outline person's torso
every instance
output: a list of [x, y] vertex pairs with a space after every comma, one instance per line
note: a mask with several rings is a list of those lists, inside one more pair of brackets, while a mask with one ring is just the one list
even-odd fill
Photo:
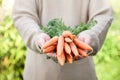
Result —
[[43, 25], [47, 24], [48, 21], [54, 18], [60, 18], [64, 21], [66, 25], [73, 26], [77, 25], [81, 22], [87, 22], [89, 18], [88, 13], [89, 15], [89, 0], [41, 0], [43, 1], [39, 0], [37, 1], [39, 1], [37, 5], [39, 6], [38, 11], [41, 22], [42, 26]]

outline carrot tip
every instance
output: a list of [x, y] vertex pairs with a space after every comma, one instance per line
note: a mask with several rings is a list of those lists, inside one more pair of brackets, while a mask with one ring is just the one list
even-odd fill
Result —
[[89, 51], [87, 51], [87, 54], [90, 55], [93, 53], [93, 49]]

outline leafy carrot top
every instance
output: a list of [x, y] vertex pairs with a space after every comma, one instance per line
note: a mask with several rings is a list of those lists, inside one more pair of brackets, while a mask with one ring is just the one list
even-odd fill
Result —
[[71, 32], [72, 34], [76, 35], [80, 33], [81, 31], [89, 29], [94, 26], [97, 22], [92, 20], [91, 22], [85, 23], [80, 23], [79, 25], [71, 27], [64, 24], [65, 23], [61, 20], [63, 19], [56, 18], [51, 20], [50, 20], [47, 25], [48, 26], [40, 26], [41, 30], [42, 30], [50, 36], [51, 38], [55, 36], [59, 36], [64, 32], [62, 31], [66, 31], [66, 30]]

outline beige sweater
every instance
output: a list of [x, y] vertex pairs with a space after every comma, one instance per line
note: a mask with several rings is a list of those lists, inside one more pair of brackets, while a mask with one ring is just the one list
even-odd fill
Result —
[[[94, 66], [93, 61], [91, 57], [89, 57], [85, 59], [80, 60], [75, 63], [71, 65], [66, 64], [64, 68], [63, 66], [61, 70], [61, 68], [59, 65], [49, 60], [46, 60], [44, 55], [36, 54], [39, 53], [38, 43], [40, 39], [39, 36], [41, 33], [42, 32], [39, 27], [41, 25], [45, 25], [49, 22], [48, 21], [54, 18], [62, 18], [66, 25], [70, 26], [74, 26], [79, 24], [80, 22], [84, 22], [86, 23], [93, 19], [98, 21], [97, 25], [93, 26], [92, 29], [83, 32], [84, 34], [88, 34], [93, 37], [94, 36], [95, 36], [93, 40], [95, 42], [92, 46], [94, 50], [94, 53], [92, 54], [96, 54], [101, 47], [103, 43], [107, 32], [111, 23], [112, 19], [112, 11], [109, 3], [108, 1], [110, 0], [16, 0], [15, 3], [15, 5], [13, 11], [13, 18], [14, 24], [19, 33], [24, 41], [27, 48], [27, 53], [25, 66], [24, 75], [24, 79], [27, 80], [96, 80], [96, 78], [94, 70]], [[51, 68], [52, 72], [48, 72], [49, 68], [51, 65], [55, 67]], [[79, 63], [83, 63], [84, 62], [83, 66], [78, 65]], [[54, 71], [54, 75], [50, 74]], [[45, 60], [46, 62], [47, 63], [41, 62]], [[74, 70], [75, 68], [75, 72], [70, 70]], [[76, 73], [79, 73], [79, 75], [76, 75]], [[82, 71], [78, 70], [81, 69]], [[81, 72], [83, 71], [84, 73]], [[55, 74], [56, 72], [56, 76]]]

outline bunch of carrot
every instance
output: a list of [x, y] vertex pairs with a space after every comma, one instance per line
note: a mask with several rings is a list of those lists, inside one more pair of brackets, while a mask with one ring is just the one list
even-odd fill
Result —
[[42, 51], [46, 54], [52, 52], [56, 52], [58, 63], [63, 66], [65, 62], [72, 63], [73, 63], [74, 59], [83, 58], [87, 57], [88, 56], [86, 52], [87, 51], [91, 51], [92, 49], [90, 46], [81, 41], [77, 39], [75, 35], [74, 35], [69, 31], [63, 31], [62, 35], [58, 37], [59, 36], [56, 36], [52, 38], [42, 46]]

